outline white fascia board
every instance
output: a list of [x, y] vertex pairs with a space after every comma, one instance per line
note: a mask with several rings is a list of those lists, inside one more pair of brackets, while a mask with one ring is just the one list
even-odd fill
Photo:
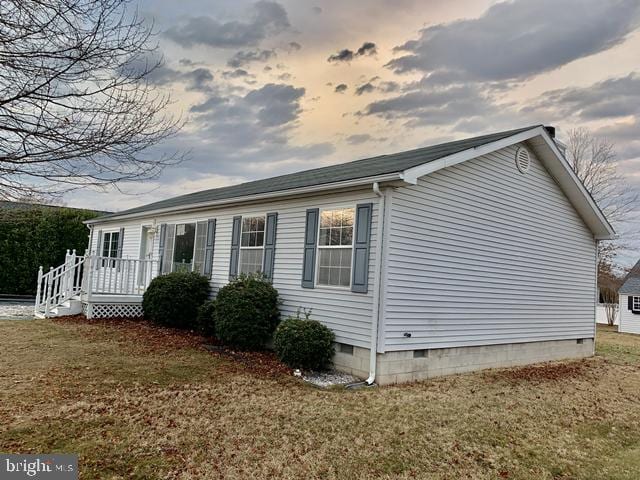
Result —
[[[416, 184], [419, 178], [442, 169], [482, 156], [512, 145], [539, 137], [543, 142], [532, 142], [545, 166], [592, 231], [596, 240], [607, 240], [615, 238], [615, 232], [593, 199], [559, 150], [554, 141], [543, 126], [539, 126], [503, 139], [470, 149], [427, 163], [406, 170], [401, 174], [404, 181], [411, 184]], [[544, 151], [539, 147], [544, 147]]]
[[222, 199], [214, 201], [188, 204], [134, 213], [118, 215], [102, 219], [100, 217], [82, 222], [88, 225], [122, 221], [123, 220], [152, 217], [180, 212], [190, 212], [231, 205], [238, 205], [255, 202], [260, 200], [281, 199], [302, 196], [329, 191], [361, 186], [376, 182], [391, 182], [402, 180], [401, 172], [369, 177], [365, 177], [346, 181], [329, 183], [252, 195]]
[[533, 129], [493, 142], [456, 153], [443, 158], [408, 169], [403, 172], [403, 178], [407, 183], [416, 184], [418, 179], [423, 176], [447, 167], [453, 166], [466, 161], [492, 152], [519, 142], [525, 141], [538, 135], [541, 135], [544, 130], [544, 127], [535, 127]]
[[544, 165], [592, 231], [596, 240], [611, 240], [616, 237], [616, 233], [584, 185], [578, 177], [558, 148], [555, 142], [544, 129], [540, 137], [541, 141], [536, 138], [534, 141], [530, 142]]

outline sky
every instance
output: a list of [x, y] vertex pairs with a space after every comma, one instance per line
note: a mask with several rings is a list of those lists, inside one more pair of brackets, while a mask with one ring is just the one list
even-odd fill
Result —
[[[584, 127], [616, 144], [619, 168], [636, 191], [640, 192], [640, 4], [639, 0], [517, 0], [505, 2], [477, 0], [327, 0], [321, 1], [273, 0], [141, 0], [140, 13], [154, 23], [163, 64], [148, 81], [171, 96], [170, 110], [186, 122], [179, 134], [154, 148], [160, 152], [186, 152], [186, 161], [165, 170], [158, 180], [120, 185], [120, 189], [101, 192], [80, 189], [65, 197], [66, 205], [116, 211], [181, 194], [493, 132], [536, 124], [555, 125], [561, 141], [570, 129]], [[640, 206], [623, 225], [615, 225], [640, 250], [640, 243], [627, 233], [640, 229]], [[635, 254], [628, 251], [622, 261], [629, 263]]]

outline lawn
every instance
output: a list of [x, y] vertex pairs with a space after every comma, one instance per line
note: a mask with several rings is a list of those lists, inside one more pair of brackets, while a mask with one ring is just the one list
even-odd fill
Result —
[[0, 321], [0, 452], [64, 452], [80, 454], [81, 478], [165, 479], [174, 478], [302, 478], [583, 479], [637, 479], [640, 475], [640, 336], [618, 334], [609, 328], [598, 328], [598, 356], [584, 361], [550, 363], [542, 366], [481, 372], [408, 385], [360, 390], [318, 390], [288, 375], [267, 354], [254, 357], [211, 353], [204, 349], [200, 338], [131, 322], [89, 323], [76, 320], [52, 321]]

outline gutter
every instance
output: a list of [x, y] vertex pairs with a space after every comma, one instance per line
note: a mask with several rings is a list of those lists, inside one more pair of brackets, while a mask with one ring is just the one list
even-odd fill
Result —
[[378, 221], [376, 237], [376, 263], [374, 275], [375, 281], [373, 297], [373, 307], [370, 338], [370, 355], [369, 376], [365, 382], [370, 386], [375, 383], [377, 360], [377, 351], [379, 327], [381, 313], [382, 271], [382, 261], [384, 229], [386, 202], [386, 197], [380, 190], [378, 181], [372, 184], [373, 191], [379, 199], [378, 210]]
[[316, 193], [334, 189], [349, 188], [357, 186], [366, 186], [372, 182], [376, 183], [383, 182], [403, 181], [402, 172], [395, 172], [395, 173], [349, 180], [345, 181], [322, 184], [264, 193], [197, 203], [154, 209], [140, 212], [117, 214], [112, 216], [88, 220], [83, 222], [88, 225], [104, 223], [126, 219], [131, 219], [149, 217], [165, 214], [169, 214], [177, 212], [190, 212], [208, 209], [212, 207], [223, 206], [231, 204], [237, 205], [250, 202]]

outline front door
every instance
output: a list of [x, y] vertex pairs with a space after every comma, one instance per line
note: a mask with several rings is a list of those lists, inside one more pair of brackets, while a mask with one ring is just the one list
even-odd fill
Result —
[[[144, 226], [142, 228], [140, 252], [140, 260], [151, 260], [153, 256], [153, 248], [154, 234], [152, 227]], [[150, 279], [150, 270], [151, 264], [147, 262], [140, 262], [140, 266], [138, 272], [138, 285], [144, 286]]]

